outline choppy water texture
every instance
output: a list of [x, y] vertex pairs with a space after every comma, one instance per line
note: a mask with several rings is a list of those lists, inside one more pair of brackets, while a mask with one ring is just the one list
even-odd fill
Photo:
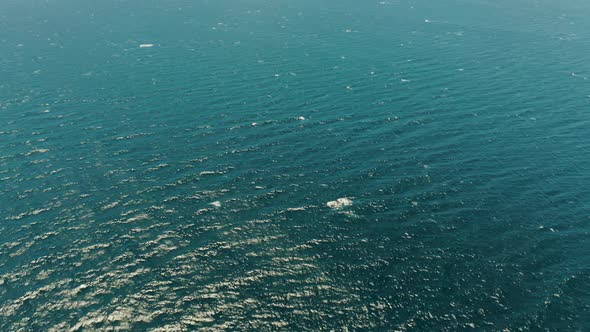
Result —
[[483, 1], [191, 0], [75, 0], [25, 1], [7, 0], [0, 3], [0, 331], [152, 331], [291, 330], [486, 331], [590, 330], [589, 138], [590, 84], [590, 6], [587, 1], [511, 0]]

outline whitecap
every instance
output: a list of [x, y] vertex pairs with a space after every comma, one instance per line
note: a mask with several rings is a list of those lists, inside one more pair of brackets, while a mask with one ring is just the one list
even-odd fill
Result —
[[349, 198], [345, 197], [343, 198], [338, 198], [338, 199], [334, 201], [330, 201], [326, 204], [329, 208], [336, 209], [340, 209], [344, 207], [352, 205], [353, 201]]

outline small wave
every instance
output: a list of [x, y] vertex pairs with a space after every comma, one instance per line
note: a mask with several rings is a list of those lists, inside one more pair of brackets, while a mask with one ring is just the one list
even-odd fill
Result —
[[50, 151], [49, 149], [35, 149], [31, 151], [27, 153], [26, 152], [26, 156], [31, 156], [29, 155], [37, 154], [46, 153]]

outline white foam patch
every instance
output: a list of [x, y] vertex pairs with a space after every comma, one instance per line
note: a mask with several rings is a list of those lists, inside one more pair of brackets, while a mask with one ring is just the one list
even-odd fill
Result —
[[343, 197], [345, 198], [340, 198], [334, 201], [330, 201], [326, 204], [329, 208], [336, 209], [341, 209], [344, 207], [352, 205], [353, 201], [349, 198]]

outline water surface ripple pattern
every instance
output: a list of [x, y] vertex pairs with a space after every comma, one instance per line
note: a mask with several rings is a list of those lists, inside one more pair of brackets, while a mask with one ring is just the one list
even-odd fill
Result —
[[314, 0], [26, 1], [6, 0], [0, 6], [0, 331], [224, 331], [347, 331], [464, 331], [590, 330], [589, 150], [590, 68], [590, 6], [586, 1], [478, 0], [320, 1]]

